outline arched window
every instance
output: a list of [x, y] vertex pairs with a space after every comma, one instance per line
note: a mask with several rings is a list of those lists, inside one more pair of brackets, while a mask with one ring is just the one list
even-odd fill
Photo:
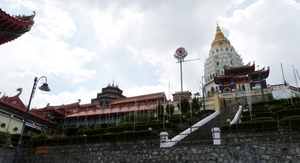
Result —
[[211, 93], [214, 93], [215, 91], [214, 87], [211, 87]]
[[242, 90], [245, 90], [245, 85], [243, 83], [242, 88]]
[[223, 90], [223, 92], [228, 92], [226, 93], [231, 92], [231, 89], [229, 87], [225, 87]]

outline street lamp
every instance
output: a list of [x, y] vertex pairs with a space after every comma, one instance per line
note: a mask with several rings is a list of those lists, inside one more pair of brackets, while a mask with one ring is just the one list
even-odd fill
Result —
[[47, 78], [44, 76], [43, 76], [39, 78], [35, 77], [34, 80], [34, 82], [31, 93], [29, 100], [29, 102], [26, 109], [26, 113], [24, 117], [23, 124], [21, 131], [20, 136], [15, 153], [13, 162], [19, 162], [21, 161], [20, 148], [23, 143], [22, 141], [23, 137], [24, 131], [28, 117], [28, 113], [30, 109], [30, 105], [35, 93], [37, 85], [40, 79], [44, 78], [46, 80], [45, 83], [42, 84], [42, 86], [38, 87], [40, 90], [47, 92], [51, 91], [50, 90], [47, 83]]

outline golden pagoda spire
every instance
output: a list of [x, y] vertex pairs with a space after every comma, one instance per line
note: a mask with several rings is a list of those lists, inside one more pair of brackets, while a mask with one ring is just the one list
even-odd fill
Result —
[[215, 37], [211, 45], [211, 48], [213, 48], [220, 45], [230, 45], [230, 41], [225, 37], [220, 28], [218, 24], [218, 21], [217, 24]]

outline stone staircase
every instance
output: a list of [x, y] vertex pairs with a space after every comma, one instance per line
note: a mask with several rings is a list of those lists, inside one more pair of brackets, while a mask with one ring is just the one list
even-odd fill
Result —
[[226, 112], [228, 113], [222, 113], [217, 116], [213, 119], [197, 129], [197, 130], [188, 135], [182, 140], [176, 143], [175, 146], [180, 146], [199, 145], [212, 145], [213, 143], [212, 134], [211, 129], [215, 127], [219, 127], [227, 124], [226, 120], [228, 119], [232, 120], [234, 118], [235, 114], [236, 113], [230, 112]]

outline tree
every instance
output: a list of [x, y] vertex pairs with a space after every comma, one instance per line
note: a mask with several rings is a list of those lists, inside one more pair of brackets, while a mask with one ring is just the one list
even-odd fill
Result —
[[172, 115], [174, 114], [174, 105], [172, 104], [167, 104], [165, 110], [166, 108], [166, 113], [171, 116]]
[[164, 113], [164, 105], [163, 105], [159, 103], [155, 108], [157, 116], [160, 118], [162, 118]]
[[190, 101], [189, 103], [188, 99], [184, 98], [180, 100], [180, 103], [177, 103], [178, 108], [181, 109], [181, 113], [183, 114], [187, 113], [190, 109]]
[[192, 105], [191, 103], [192, 107], [192, 111], [193, 113], [201, 111], [200, 110], [200, 105], [199, 98], [198, 97], [194, 97], [192, 100]]

